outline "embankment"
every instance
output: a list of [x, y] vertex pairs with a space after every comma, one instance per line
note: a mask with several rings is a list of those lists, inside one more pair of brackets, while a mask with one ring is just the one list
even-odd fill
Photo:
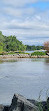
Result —
[[10, 55], [0, 55], [0, 60], [2, 57], [2, 59], [6, 58], [4, 59], [9, 58], [49, 58], [49, 56], [47, 55], [35, 55], [31, 56], [30, 54], [10, 54], [12, 55], [8, 54]]

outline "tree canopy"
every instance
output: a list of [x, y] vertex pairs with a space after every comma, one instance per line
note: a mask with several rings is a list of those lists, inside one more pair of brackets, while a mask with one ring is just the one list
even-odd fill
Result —
[[43, 46], [39, 46], [31, 45], [33, 46], [26, 45], [26, 50], [32, 51], [33, 50], [38, 50], [43, 49]]
[[23, 45], [21, 41], [17, 40], [16, 36], [11, 36], [13, 35], [9, 36], [5, 36], [1, 34], [3, 33], [0, 31], [0, 51], [15, 51], [19, 50], [22, 51], [26, 50], [26, 46], [24, 44]]
[[27, 51], [38, 50], [43, 49], [43, 46], [39, 46], [31, 45], [33, 46], [25, 45], [23, 44], [21, 40], [20, 42], [16, 37], [17, 36], [11, 36], [13, 35], [9, 36], [4, 36], [0, 30], [0, 51], [20, 51], [29, 50]]

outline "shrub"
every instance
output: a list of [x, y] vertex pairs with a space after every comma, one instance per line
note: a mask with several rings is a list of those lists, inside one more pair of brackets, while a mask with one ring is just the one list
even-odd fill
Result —
[[36, 51], [38, 52], [34, 52], [30, 55], [32, 56], [35, 55], [39, 56], [37, 55], [42, 55], [40, 56], [45, 55], [46, 55], [46, 52], [42, 52]]
[[49, 52], [49, 41], [47, 42], [45, 42], [44, 45], [44, 49], [48, 51], [46, 52]]

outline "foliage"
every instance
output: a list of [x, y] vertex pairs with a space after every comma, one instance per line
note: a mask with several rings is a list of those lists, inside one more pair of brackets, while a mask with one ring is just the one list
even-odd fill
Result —
[[45, 42], [44, 45], [44, 49], [47, 50], [48, 54], [49, 52], [49, 41], [47, 42]]
[[35, 53], [34, 51], [31, 55], [31, 56], [35, 55], [39, 56], [37, 55], [42, 55], [40, 56], [45, 55], [47, 54], [45, 52], [41, 52], [37, 51]]
[[25, 52], [21, 51], [11, 51], [7, 53], [7, 55], [16, 54], [25, 54]]
[[13, 35], [9, 36], [4, 36], [0, 30], [0, 52], [4, 51], [2, 52], [7, 51], [5, 52], [12, 51], [22, 51], [29, 50], [27, 51], [38, 50], [43, 49], [43, 46], [37, 46], [33, 45], [31, 46], [22, 44], [22, 42], [17, 39], [16, 36], [11, 36]]
[[34, 50], [38, 50], [43, 49], [43, 46], [39, 46], [31, 45], [33, 46], [26, 45], [26, 50], [30, 51]]
[[49, 89], [47, 89], [46, 94], [46, 101], [41, 101], [41, 97], [42, 93], [43, 90], [40, 91], [38, 100], [37, 105], [39, 109], [39, 111], [49, 111], [49, 100], [48, 93]]
[[17, 39], [15, 36], [6, 36], [2, 35], [2, 32], [0, 30], [0, 51], [15, 51], [19, 50], [22, 51], [26, 50], [26, 46], [22, 44], [23, 43], [18, 40]]
[[39, 93], [38, 101], [39, 101], [37, 104], [37, 105], [39, 109], [39, 111], [43, 111], [43, 106], [41, 101], [41, 97], [42, 89]]

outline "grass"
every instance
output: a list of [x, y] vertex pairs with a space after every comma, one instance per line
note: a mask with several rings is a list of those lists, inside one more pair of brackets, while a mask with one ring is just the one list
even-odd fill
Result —
[[10, 51], [8, 52], [4, 51], [0, 51], [0, 55], [6, 55], [10, 54], [8, 55], [15, 54], [27, 54], [31, 56], [35, 56], [33, 55], [38, 56], [46, 55], [46, 52], [42, 52], [36, 51], [30, 54], [31, 53], [26, 53], [23, 51]]
[[41, 97], [42, 93], [43, 90], [41, 90], [39, 94], [38, 101], [37, 105], [39, 109], [39, 111], [49, 111], [49, 99], [48, 94], [49, 88], [46, 92], [46, 101], [44, 105], [41, 101]]
[[40, 55], [38, 56], [46, 55], [46, 52], [42, 52], [36, 51], [38, 52], [34, 52], [30, 55], [33, 56], [35, 55], [36, 56]]
[[11, 51], [7, 52], [3, 51], [0, 51], [0, 55], [6, 55], [17, 54], [28, 54], [30, 53], [26, 53], [23, 51]]
[[6, 55], [7, 53], [8, 52], [2, 51], [0, 51], [0, 55]]

